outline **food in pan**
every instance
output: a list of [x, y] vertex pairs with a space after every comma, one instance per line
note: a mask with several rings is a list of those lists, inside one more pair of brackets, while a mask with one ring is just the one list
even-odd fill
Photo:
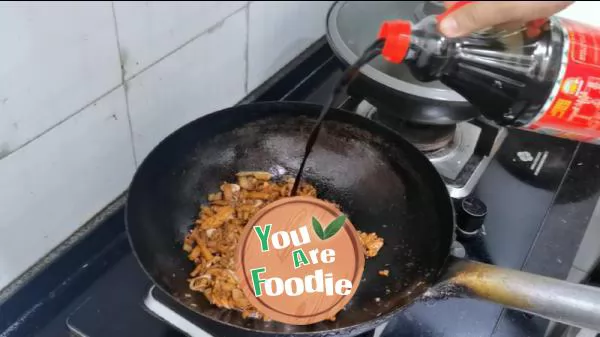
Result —
[[389, 275], [389, 270], [387, 269], [383, 269], [385, 270], [381, 270], [377, 273], [381, 276], [383, 276], [388, 277]]
[[[189, 286], [191, 290], [202, 292], [209, 302], [221, 308], [233, 309], [241, 311], [244, 317], [250, 317], [268, 319], [254, 308], [247, 299], [239, 287], [235, 271], [235, 254], [237, 245], [244, 227], [249, 219], [259, 210], [266, 205], [289, 195], [295, 179], [291, 178], [280, 181], [274, 181], [268, 172], [238, 172], [236, 183], [222, 183], [219, 192], [208, 195], [208, 205], [201, 206], [199, 214], [194, 227], [184, 240], [183, 248], [188, 254], [188, 258], [196, 264], [195, 269], [190, 273]], [[364, 248], [366, 258], [371, 258], [377, 255], [383, 244], [383, 240], [374, 233], [364, 233], [359, 231], [360, 240]], [[302, 181], [296, 194], [302, 196], [317, 197], [317, 191], [315, 187]]]
[[380, 249], [383, 245], [383, 239], [379, 238], [375, 233], [365, 233], [359, 231], [359, 235], [361, 243], [365, 249], [365, 254], [366, 258], [375, 257], [378, 253]]

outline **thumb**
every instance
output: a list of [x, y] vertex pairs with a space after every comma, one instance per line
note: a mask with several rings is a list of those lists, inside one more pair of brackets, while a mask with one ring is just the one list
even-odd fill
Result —
[[457, 1], [443, 1], [443, 3], [446, 9], [447, 9], [453, 6], [455, 4], [459, 2]]

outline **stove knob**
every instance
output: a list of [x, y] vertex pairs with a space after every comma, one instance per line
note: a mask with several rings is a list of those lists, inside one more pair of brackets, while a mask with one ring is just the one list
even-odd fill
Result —
[[469, 237], [476, 235], [479, 231], [484, 223], [485, 217], [487, 214], [487, 206], [480, 200], [473, 197], [466, 197], [460, 201], [460, 206], [457, 213], [457, 221], [458, 231], [462, 236]]

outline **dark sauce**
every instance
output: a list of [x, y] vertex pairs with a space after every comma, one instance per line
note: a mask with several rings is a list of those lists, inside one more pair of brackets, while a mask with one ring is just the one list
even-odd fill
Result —
[[482, 37], [466, 37], [448, 49], [448, 59], [440, 77], [441, 82], [463, 96], [489, 119], [500, 125], [519, 126], [529, 123], [542, 108], [549, 96], [558, 74], [561, 57], [561, 52], [549, 52], [562, 49], [562, 39], [557, 27], [553, 27], [554, 32], [549, 28], [534, 38], [527, 37], [526, 31], [518, 33], [508, 33]]
[[338, 96], [346, 91], [349, 85], [356, 77], [359, 73], [360, 68], [381, 54], [382, 49], [384, 44], [384, 40], [377, 40], [365, 49], [362, 55], [351, 65], [345, 70], [342, 76], [335, 86], [326, 103], [323, 107], [317, 120], [310, 134], [306, 144], [305, 151], [301, 164], [296, 176], [290, 195], [292, 196], [296, 195], [302, 176], [303, 171], [308, 157], [318, 137], [322, 122]]
[[409, 51], [403, 61], [417, 81], [428, 82], [437, 80], [463, 97], [485, 117], [499, 125], [520, 126], [528, 124], [539, 112], [547, 101], [559, 73], [563, 47], [563, 36], [559, 25], [545, 24], [537, 34], [532, 34], [524, 27], [514, 30], [491, 29], [463, 37], [448, 39], [440, 33], [435, 19], [428, 19], [420, 22], [412, 27]]

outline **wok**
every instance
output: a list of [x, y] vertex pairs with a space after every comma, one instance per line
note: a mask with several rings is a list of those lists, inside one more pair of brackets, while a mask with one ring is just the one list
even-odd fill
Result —
[[[449, 257], [455, 224], [452, 204], [443, 181], [425, 156], [396, 133], [363, 117], [339, 110], [332, 110], [325, 120], [322, 130], [306, 166], [305, 179], [316, 185], [321, 198], [338, 202], [359, 230], [376, 233], [385, 239], [385, 244], [376, 258], [367, 261], [362, 282], [352, 300], [333, 322], [328, 321], [306, 326], [295, 326], [244, 318], [237, 312], [213, 307], [201, 294], [190, 292], [186, 279], [193, 266], [182, 249], [182, 240], [192, 226], [200, 204], [226, 180], [231, 180], [236, 172], [246, 170], [267, 170], [278, 176], [295, 173], [301, 161], [305, 143], [321, 106], [302, 103], [269, 102], [244, 105], [223, 110], [200, 118], [179, 129], [159, 144], [141, 164], [132, 181], [126, 207], [127, 232], [133, 251], [141, 266], [156, 285], [182, 305], [182, 310], [190, 310], [219, 324], [252, 332], [314, 336], [355, 335], [375, 328], [414, 300], [450, 296], [472, 296], [577, 326], [598, 328], [600, 323], [600, 289]], [[382, 269], [390, 269], [390, 277], [381, 277], [376, 272]]]

